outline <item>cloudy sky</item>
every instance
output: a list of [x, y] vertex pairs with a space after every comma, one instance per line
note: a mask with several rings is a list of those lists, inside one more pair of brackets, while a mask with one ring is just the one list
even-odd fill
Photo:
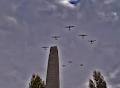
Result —
[[[80, 0], [79, 4], [75, 6], [72, 6], [63, 2], [59, 0], [0, 0], [0, 88], [27, 88], [27, 83], [30, 78], [32, 73], [39, 73], [41, 77], [45, 80], [47, 67], [47, 63], [49, 51], [49, 49], [45, 50], [40, 47], [46, 46], [50, 47], [51, 46], [57, 45], [59, 49], [60, 61], [60, 70], [61, 88], [88, 88], [86, 83], [87, 83], [93, 70], [97, 69], [102, 72], [105, 77], [110, 88], [120, 88], [120, 38], [119, 40], [120, 34], [120, 0]], [[70, 31], [64, 27], [68, 25], [75, 25], [74, 29]], [[77, 35], [85, 34], [89, 35], [83, 39]], [[51, 37], [56, 35], [61, 37], [56, 41]], [[90, 44], [89, 40], [97, 40], [92, 44]], [[72, 62], [70, 65], [68, 62], [70, 59]], [[64, 63], [67, 67], [61, 67]], [[82, 67], [79, 65], [81, 64], [85, 65]]]

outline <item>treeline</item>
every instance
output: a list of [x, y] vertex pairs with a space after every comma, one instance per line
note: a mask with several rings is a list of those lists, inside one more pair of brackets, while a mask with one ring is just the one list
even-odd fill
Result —
[[[89, 79], [89, 83], [88, 88], [107, 88], [106, 81], [105, 81], [103, 76], [102, 75], [99, 71], [94, 71], [93, 74], [93, 78], [91, 79]], [[31, 80], [29, 84], [29, 88], [45, 88], [45, 84], [43, 80], [42, 80], [38, 74], [33, 74]]]

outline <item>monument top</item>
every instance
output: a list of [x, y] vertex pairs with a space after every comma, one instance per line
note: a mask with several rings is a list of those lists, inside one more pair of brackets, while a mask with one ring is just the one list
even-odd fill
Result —
[[54, 55], [52, 54], [58, 54], [58, 51], [57, 46], [51, 46], [50, 50], [50, 54]]
[[51, 45], [50, 50], [48, 61], [47, 73], [46, 78], [46, 87], [44, 88], [60, 88], [59, 81], [59, 59], [57, 46], [52, 46]]

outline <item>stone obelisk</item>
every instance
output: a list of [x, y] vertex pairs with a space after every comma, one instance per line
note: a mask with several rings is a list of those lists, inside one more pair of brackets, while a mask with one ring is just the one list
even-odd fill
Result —
[[46, 88], [59, 88], [60, 87], [59, 82], [59, 62], [58, 51], [57, 46], [53, 46], [50, 48], [50, 52], [48, 62], [47, 72], [46, 81]]

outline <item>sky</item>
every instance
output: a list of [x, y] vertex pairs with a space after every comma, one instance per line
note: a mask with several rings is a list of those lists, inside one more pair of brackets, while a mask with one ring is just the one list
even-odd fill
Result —
[[[40, 47], [46, 46], [50, 47], [51, 46], [57, 46], [59, 50], [60, 62], [60, 88], [88, 88], [88, 82], [91, 77], [93, 71], [97, 69], [102, 73], [106, 80], [109, 88], [120, 88], [120, 38], [119, 40], [120, 32], [120, 0], [82, 0], [75, 6], [67, 4], [62, 1], [58, 0], [0, 0], [0, 88], [26, 88], [33, 73], [39, 73], [42, 79], [46, 80], [47, 62], [49, 54], [49, 48], [46, 50]], [[70, 31], [65, 27], [69, 25], [74, 25], [75, 27]], [[89, 35], [83, 39], [77, 35], [85, 34]], [[56, 35], [61, 37], [57, 40], [55, 40], [51, 37]], [[97, 40], [92, 44], [90, 44], [89, 40]], [[73, 63], [67, 63], [70, 59]], [[64, 63], [67, 67], [61, 67]], [[80, 64], [84, 64], [81, 68]]]

